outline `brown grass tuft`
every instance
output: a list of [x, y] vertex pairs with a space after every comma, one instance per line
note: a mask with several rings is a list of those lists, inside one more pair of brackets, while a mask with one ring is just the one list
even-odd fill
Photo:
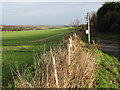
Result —
[[21, 50], [27, 49], [27, 46], [21, 46], [20, 49]]
[[[25, 73], [21, 75], [18, 75], [18, 79], [15, 79], [15, 87], [18, 88], [80, 88], [85, 87], [92, 88], [94, 85], [95, 77], [94, 72], [95, 74], [95, 58], [93, 54], [87, 49], [82, 46], [84, 45], [83, 43], [80, 39], [80, 38], [77, 34], [73, 34], [72, 36], [61, 45], [56, 47], [57, 48], [52, 48], [51, 47], [50, 52], [48, 52], [44, 50], [41, 55], [35, 54], [34, 59], [34, 70], [29, 72], [30, 73]], [[55, 64], [53, 64], [53, 56], [55, 60]], [[71, 39], [70, 43], [69, 40], [69, 39]], [[55, 70], [56, 68], [56, 72]], [[58, 78], [58, 81], [57, 80]], [[57, 84], [58, 83], [58, 86]]]

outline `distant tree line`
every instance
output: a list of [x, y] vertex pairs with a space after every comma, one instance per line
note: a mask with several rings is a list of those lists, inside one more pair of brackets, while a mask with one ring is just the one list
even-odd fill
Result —
[[87, 26], [86, 24], [80, 24], [80, 20], [78, 18], [74, 19], [71, 23], [71, 27], [75, 30], [81, 31], [86, 30]]
[[[32, 26], [22, 25], [2, 25], [2, 31], [17, 31], [30, 30], [41, 30], [50, 29], [54, 29], [61, 28], [61, 26], [41, 26], [43, 25], [38, 26], [34, 26], [30, 25]], [[63, 27], [64, 27], [64, 26], [63, 25]]]
[[25, 29], [23, 27], [19, 27], [14, 25], [2, 25], [2, 31], [23, 31]]

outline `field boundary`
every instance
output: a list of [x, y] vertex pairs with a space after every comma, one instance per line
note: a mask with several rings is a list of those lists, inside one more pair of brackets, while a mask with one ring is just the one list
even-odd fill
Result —
[[76, 31], [70, 31], [68, 32], [55, 35], [45, 38], [39, 40], [29, 41], [33, 43], [34, 42], [38, 42], [48, 40], [52, 38], [54, 38], [58, 36], [64, 35], [68, 33], [74, 32]]

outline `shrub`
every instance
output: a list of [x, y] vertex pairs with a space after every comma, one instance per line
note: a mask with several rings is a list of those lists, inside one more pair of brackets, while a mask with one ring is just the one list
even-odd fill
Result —
[[120, 14], [120, 2], [107, 2], [104, 4], [103, 5], [97, 12], [97, 28], [99, 32], [106, 33], [120, 33], [120, 16], [119, 18]]

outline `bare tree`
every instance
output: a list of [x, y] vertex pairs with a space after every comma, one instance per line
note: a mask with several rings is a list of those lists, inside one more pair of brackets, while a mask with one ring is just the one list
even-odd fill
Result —
[[80, 20], [77, 18], [73, 20], [71, 24], [71, 25], [75, 30], [79, 30], [80, 28], [79, 29], [80, 25]]

